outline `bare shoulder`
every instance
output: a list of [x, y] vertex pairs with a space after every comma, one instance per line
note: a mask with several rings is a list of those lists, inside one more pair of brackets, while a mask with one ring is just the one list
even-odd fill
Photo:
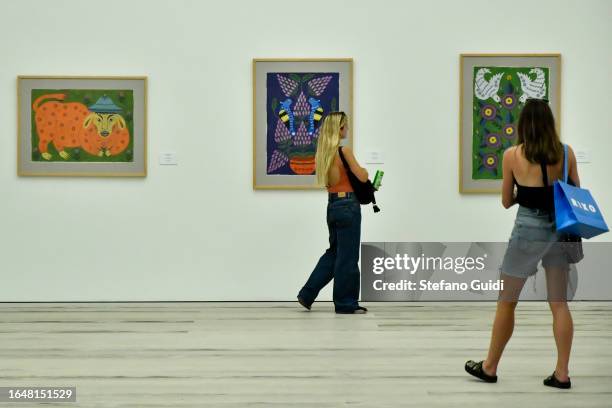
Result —
[[513, 160], [515, 156], [516, 153], [518, 152], [519, 146], [512, 146], [508, 148], [504, 151], [503, 159], [505, 163], [506, 160]]

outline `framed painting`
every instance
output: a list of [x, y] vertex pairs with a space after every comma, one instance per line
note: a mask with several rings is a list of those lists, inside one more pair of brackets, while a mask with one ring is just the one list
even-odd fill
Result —
[[[316, 147], [322, 118], [331, 111], [345, 111], [352, 122], [353, 102], [353, 59], [253, 59], [253, 189], [317, 189], [314, 176]], [[352, 147], [353, 137], [351, 122], [349, 122], [349, 134], [343, 143]]]
[[18, 120], [17, 164], [19, 176], [112, 176], [145, 177], [147, 170], [147, 77], [71, 77], [49, 76], [19, 76], [17, 86]]
[[517, 125], [520, 113], [526, 101], [532, 98], [548, 100], [554, 115], [558, 132], [560, 128], [561, 68], [561, 54], [460, 54], [460, 96], [459, 187], [460, 193], [500, 193], [502, 180], [502, 161], [504, 151], [517, 142]]

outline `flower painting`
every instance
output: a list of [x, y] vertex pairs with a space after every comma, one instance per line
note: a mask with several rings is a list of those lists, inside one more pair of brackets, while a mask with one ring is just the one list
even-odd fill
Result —
[[556, 119], [558, 119], [560, 100], [560, 81], [561, 63], [559, 54], [462, 54], [460, 62], [461, 93], [460, 98], [461, 109], [460, 126], [460, 167], [459, 188], [461, 193], [498, 193], [501, 189], [503, 158], [505, 150], [517, 143], [518, 137], [517, 131], [520, 114], [528, 99], [540, 99], [547, 100]]
[[267, 73], [267, 174], [304, 175], [313, 174], [315, 169], [314, 157], [316, 152], [316, 145], [320, 123], [325, 114], [338, 109], [339, 97], [339, 88], [338, 73], [331, 72], [327, 73]]
[[528, 98], [546, 99], [548, 95], [549, 83], [549, 69], [545, 67], [514, 67], [474, 66], [473, 71], [473, 85], [474, 89], [473, 104], [473, 137], [472, 178], [476, 180], [483, 179], [502, 179], [501, 164], [504, 150], [516, 143], [516, 128], [521, 109]]
[[[352, 120], [352, 59], [254, 59], [253, 64], [253, 189], [318, 189], [323, 187], [316, 185], [315, 169], [316, 170], [315, 158], [320, 129], [325, 116], [333, 111], [344, 111]], [[350, 131], [343, 143], [352, 147], [353, 135]]]

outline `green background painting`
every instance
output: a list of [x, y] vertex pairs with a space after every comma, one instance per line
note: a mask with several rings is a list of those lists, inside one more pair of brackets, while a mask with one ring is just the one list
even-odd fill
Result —
[[52, 142], [48, 146], [48, 151], [53, 157], [49, 160], [45, 160], [41, 155], [38, 148], [39, 137], [36, 129], [35, 120], [35, 112], [30, 105], [32, 133], [31, 137], [32, 149], [32, 161], [49, 162], [133, 162], [134, 151], [133, 153], [134, 132], [133, 111], [134, 102], [132, 90], [123, 90], [115, 89], [111, 90], [97, 89], [90, 90], [86, 89], [33, 89], [31, 92], [31, 104], [39, 97], [46, 94], [51, 94], [64, 93], [66, 97], [63, 102], [67, 103], [72, 102], [78, 102], [83, 104], [88, 107], [96, 103], [100, 97], [105, 95], [111, 99], [115, 105], [119, 106], [123, 110], [119, 113], [125, 120], [130, 137], [128, 146], [123, 152], [109, 157], [105, 156], [101, 157], [90, 154], [81, 148], [75, 147], [74, 148], [66, 147], [65, 150], [71, 156], [66, 160], [60, 157]]
[[[501, 101], [494, 101], [494, 94], [486, 100], [479, 99], [474, 91], [473, 102], [473, 108], [472, 179], [477, 180], [489, 179], [494, 180], [502, 179], [502, 159], [504, 151], [509, 147], [515, 144], [518, 137], [517, 132], [517, 126], [520, 113], [524, 105], [519, 99], [523, 94], [518, 73], [523, 73], [533, 79], [534, 75], [528, 72], [535, 67], [485, 67], [479, 66], [473, 68], [472, 85], [473, 90], [476, 83], [476, 74], [482, 68], [486, 68], [491, 71], [484, 76], [487, 81], [497, 73], [503, 73], [497, 95]], [[541, 67], [545, 75], [546, 93], [543, 99], [548, 99], [549, 87], [549, 68]]]

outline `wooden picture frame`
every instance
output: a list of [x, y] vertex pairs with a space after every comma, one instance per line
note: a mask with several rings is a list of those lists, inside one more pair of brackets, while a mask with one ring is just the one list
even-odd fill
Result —
[[322, 189], [315, 184], [314, 167], [314, 156], [320, 121], [326, 113], [336, 110], [344, 111], [349, 116], [349, 134], [343, 144], [353, 146], [353, 58], [255, 58], [252, 62], [253, 100], [253, 189], [294, 190]]
[[23, 75], [17, 77], [17, 176], [94, 177], [146, 177], [147, 171], [147, 76], [27, 76]]
[[561, 53], [529, 53], [525, 54], [505, 53], [500, 54], [486, 53], [460, 53], [459, 64], [459, 190], [460, 194], [499, 194], [501, 190], [501, 163], [504, 150], [516, 142], [516, 125], [520, 111], [527, 98], [548, 99], [555, 118], [557, 129], [560, 135], [561, 111], [561, 82], [562, 72]]

